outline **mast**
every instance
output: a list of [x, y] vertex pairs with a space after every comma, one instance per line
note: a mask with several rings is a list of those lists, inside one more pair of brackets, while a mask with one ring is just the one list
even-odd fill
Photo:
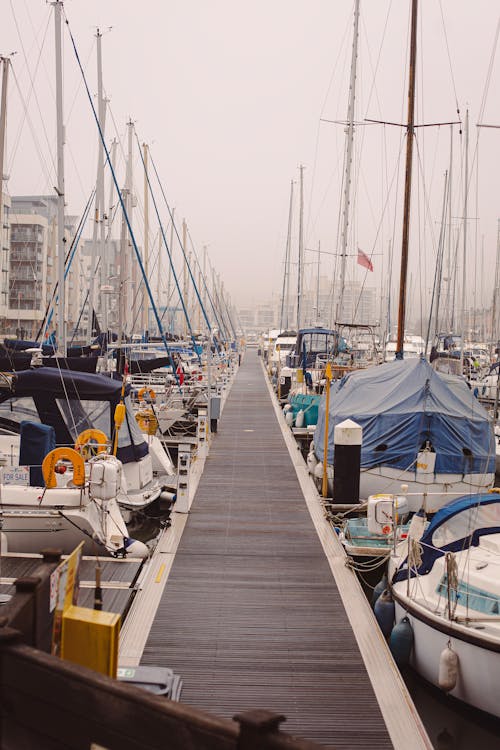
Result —
[[[187, 314], [189, 313], [188, 300], [188, 257], [186, 248], [187, 244], [187, 223], [185, 219], [183, 219], [182, 228], [182, 241], [184, 254], [183, 275], [183, 291], [184, 303]], [[187, 338], [189, 333], [187, 316], [184, 323], [184, 337]]]
[[463, 370], [466, 323], [466, 312], [465, 308], [466, 300], [466, 270], [467, 248], [467, 233], [468, 211], [468, 159], [469, 137], [469, 111], [466, 109], [465, 128], [465, 174], [464, 197], [464, 204], [463, 259], [462, 288], [462, 298], [461, 339], [461, 354], [460, 358], [462, 372]]
[[[144, 174], [144, 261], [144, 271], [147, 283], [149, 283], [149, 201], [148, 178], [148, 145], [143, 142]], [[149, 302], [146, 288], [144, 287], [142, 303], [142, 331], [144, 336], [148, 328], [148, 310]]]
[[354, 116], [357, 62], [359, 15], [359, 0], [355, 0], [354, 25], [350, 77], [346, 137], [347, 143], [345, 164], [344, 181], [343, 209], [341, 243], [340, 289], [336, 314], [337, 323], [342, 315], [343, 306], [348, 237], [352, 159], [354, 132]]
[[301, 306], [302, 288], [303, 266], [303, 176], [304, 166], [301, 164], [299, 168], [300, 172], [300, 202], [299, 225], [299, 242], [298, 265], [297, 288], [297, 333], [300, 329], [301, 325]]
[[317, 274], [316, 297], [316, 319], [319, 324], [320, 318], [320, 310], [319, 306], [320, 292], [320, 274], [321, 252], [320, 241], [318, 241], [318, 247], [317, 254], [318, 252], [317, 270]]
[[162, 305], [161, 294], [161, 285], [162, 259], [161, 255], [162, 247], [162, 232], [160, 227], [158, 234], [158, 258], [157, 281], [157, 304], [160, 309]]
[[493, 346], [493, 350], [497, 348], [498, 334], [498, 325], [497, 321], [498, 313], [498, 305], [500, 286], [500, 220], [498, 220], [497, 227], [497, 242], [496, 255], [495, 278], [492, 306], [491, 331], [491, 341]]
[[450, 157], [448, 187], [448, 232], [447, 255], [447, 285], [446, 308], [446, 314], [444, 326], [445, 330], [450, 328], [451, 324], [450, 316], [451, 296], [452, 286], [451, 279], [453, 275], [451, 258], [452, 256], [452, 188], [453, 184], [452, 180], [453, 170], [453, 125], [450, 125]]
[[[98, 136], [98, 158], [95, 203], [94, 221], [92, 242], [89, 287], [89, 306], [87, 332], [87, 343], [91, 343], [93, 332], [93, 318], [96, 307], [95, 300], [96, 266], [98, 229], [100, 237], [100, 268], [98, 278], [107, 279], [108, 275], [103, 268], [105, 261], [105, 244], [103, 215], [104, 211], [104, 152], [101, 133], [104, 137], [105, 121], [105, 103], [103, 97], [102, 62], [102, 35], [97, 28], [96, 36], [98, 95], [98, 115], [100, 132]], [[107, 319], [103, 325], [107, 332]]]
[[396, 359], [403, 359], [404, 336], [406, 305], [406, 292], [410, 215], [412, 170], [414, 125], [415, 85], [416, 71], [417, 12], [418, 8], [418, 0], [412, 0], [411, 27], [410, 54], [408, 100], [407, 138], [405, 184], [404, 209], [400, 281]]
[[[113, 209], [114, 181], [111, 179], [109, 190], [109, 197], [106, 221], [106, 227], [103, 226], [105, 236], [104, 243], [107, 252], [109, 252], [109, 243], [111, 238]], [[116, 151], [118, 143], [115, 137], [112, 140], [110, 152], [110, 162], [113, 173], [115, 171], [116, 155]], [[104, 294], [105, 316], [105, 330], [108, 331], [109, 326], [110, 312], [109, 295]], [[116, 256], [116, 250], [113, 251], [113, 261], [116, 267], [118, 264]], [[113, 316], [113, 324], [117, 325], [116, 311]], [[108, 272], [104, 280], [108, 281], [109, 277]], [[107, 271], [109, 269], [108, 261], [106, 262]], [[115, 287], [115, 281], [111, 286]], [[121, 334], [119, 328], [119, 336]], [[122, 303], [119, 300], [119, 305]]]
[[[3, 209], [4, 204], [3, 193], [4, 169], [5, 136], [6, 132], [6, 118], [7, 96], [8, 76], [10, 61], [8, 57], [0, 56], [0, 63], [3, 63], [2, 76], [2, 86], [0, 108], [0, 254], [0, 265], [3, 261], [4, 256], [3, 249], [4, 228]], [[2, 284], [0, 299], [2, 299], [5, 291], [5, 308], [8, 304], [8, 285], [4, 288]], [[8, 271], [8, 268], [2, 270]]]
[[[133, 249], [130, 240], [126, 242], [125, 250], [126, 254], [125, 259], [126, 274], [122, 282], [122, 292], [125, 296], [125, 314], [124, 323], [128, 334], [132, 334], [135, 323], [135, 317], [136, 301], [135, 297], [136, 291], [136, 284], [135, 286], [136, 275], [135, 271], [136, 265], [133, 261], [132, 255]], [[130, 119], [127, 123], [127, 133], [128, 139], [125, 188], [126, 192], [125, 209], [129, 218], [130, 226], [132, 226], [132, 210], [134, 203], [132, 192], [133, 186], [132, 149], [134, 125]], [[125, 215], [122, 219], [126, 225]]]
[[57, 154], [57, 263], [58, 289], [57, 320], [57, 348], [59, 356], [66, 356], [65, 299], [65, 282], [64, 278], [66, 249], [64, 208], [65, 195], [64, 172], [64, 139], [63, 106], [62, 57], [61, 23], [63, 3], [58, 0], [53, 3], [54, 11], [55, 33], [56, 92]]
[[292, 214], [293, 206], [293, 187], [294, 183], [292, 179], [291, 183], [288, 222], [287, 236], [285, 254], [285, 263], [282, 294], [282, 303], [280, 321], [280, 327], [284, 327], [285, 330], [288, 330], [289, 322], [289, 277], [290, 265], [291, 243]]
[[173, 207], [171, 213], [170, 238], [170, 260], [168, 269], [166, 301], [167, 313], [167, 318], [169, 321], [169, 329], [170, 333], [173, 333], [175, 317], [175, 313], [174, 311], [170, 317], [169, 312], [170, 300], [172, 281], [173, 248], [174, 229], [175, 213], [175, 207]]

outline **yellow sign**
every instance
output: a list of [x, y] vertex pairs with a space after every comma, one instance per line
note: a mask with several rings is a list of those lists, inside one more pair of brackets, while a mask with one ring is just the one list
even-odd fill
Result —
[[50, 596], [49, 611], [54, 611], [53, 629], [52, 638], [52, 647], [51, 651], [52, 655], [59, 655], [60, 651], [62, 620], [64, 611], [70, 606], [77, 603], [79, 588], [79, 571], [81, 559], [83, 551], [84, 542], [82, 541], [78, 546], [54, 571], [51, 576], [50, 583]]

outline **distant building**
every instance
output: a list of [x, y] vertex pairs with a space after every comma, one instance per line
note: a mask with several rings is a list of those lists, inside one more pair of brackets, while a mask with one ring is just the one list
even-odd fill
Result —
[[8, 303], [2, 333], [23, 338], [35, 337], [43, 319], [47, 301], [47, 263], [48, 223], [46, 218], [36, 214], [16, 216], [11, 225], [11, 231], [9, 261], [9, 288]]
[[[51, 300], [57, 279], [57, 196], [15, 196], [11, 198], [10, 219], [10, 241], [11, 249], [8, 262], [8, 283], [7, 306], [3, 309], [1, 329], [3, 333], [28, 337], [35, 336], [44, 317], [46, 308]], [[66, 277], [66, 314], [67, 331], [70, 336], [80, 315], [82, 279], [77, 265], [74, 261]], [[70, 251], [71, 243], [75, 237], [78, 223], [78, 217], [67, 215], [65, 219], [66, 253]], [[56, 327], [54, 318], [51, 328]]]

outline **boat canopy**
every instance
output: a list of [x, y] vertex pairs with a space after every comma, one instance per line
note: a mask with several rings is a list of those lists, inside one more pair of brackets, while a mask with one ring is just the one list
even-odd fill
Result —
[[[491, 420], [464, 381], [437, 373], [424, 358], [405, 360], [398, 360], [347, 374], [331, 392], [328, 437], [328, 462], [333, 463], [335, 426], [347, 419], [352, 419], [363, 428], [363, 440], [361, 452], [361, 467], [368, 468], [384, 465], [403, 470], [415, 469], [418, 453], [427, 446], [436, 453], [435, 473], [459, 474], [480, 473], [495, 473], [495, 444]], [[325, 396], [320, 404], [314, 440], [316, 455], [322, 462], [325, 424]]]
[[[421, 556], [422, 562], [418, 569], [418, 574], [422, 575], [430, 572], [436, 559], [448, 552], [460, 551], [471, 546], [478, 546], [481, 536], [500, 533], [500, 495], [496, 493], [482, 493], [460, 497], [447, 504], [436, 513], [420, 540]], [[394, 582], [408, 578], [407, 560], [405, 560], [394, 576]], [[415, 571], [411, 571], [411, 576], [415, 575]]]
[[[9, 430], [18, 431], [21, 420], [38, 421], [55, 429], [57, 445], [73, 445], [77, 437], [83, 430], [94, 428], [101, 430], [111, 439], [114, 432], [114, 410], [121, 399], [122, 381], [103, 375], [41, 367], [1, 376], [0, 385], [0, 426]], [[136, 461], [148, 454], [148, 447], [135, 419], [130, 398], [130, 386], [126, 385], [124, 399], [126, 407], [126, 418], [119, 432], [117, 456], [123, 463]]]
[[287, 366], [292, 367], [314, 367], [318, 357], [326, 362], [341, 352], [347, 351], [347, 344], [345, 339], [336, 331], [331, 329], [319, 327], [303, 328], [298, 331], [295, 347], [293, 352], [287, 356]]

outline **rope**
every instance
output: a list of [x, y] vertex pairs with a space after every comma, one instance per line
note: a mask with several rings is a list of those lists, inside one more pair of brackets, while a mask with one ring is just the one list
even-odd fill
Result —
[[423, 550], [421, 545], [419, 541], [414, 539], [409, 538], [408, 561], [408, 568], [411, 570], [417, 571], [422, 563], [422, 556]]

